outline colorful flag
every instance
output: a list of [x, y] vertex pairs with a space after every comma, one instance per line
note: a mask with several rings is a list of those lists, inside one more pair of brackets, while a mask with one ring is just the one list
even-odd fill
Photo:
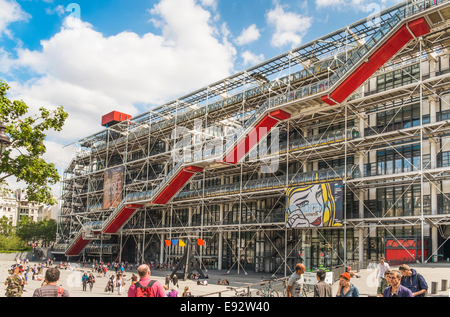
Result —
[[171, 245], [171, 241], [169, 240], [165, 240], [165, 244], [169, 247]]
[[187, 245], [181, 240], [179, 240], [179, 245], [180, 247], [184, 247]]
[[203, 246], [205, 243], [206, 242], [202, 239], [198, 239], [197, 242], [197, 243], [199, 246]]
[[178, 239], [173, 239], [172, 241], [172, 245], [176, 245], [178, 243]]

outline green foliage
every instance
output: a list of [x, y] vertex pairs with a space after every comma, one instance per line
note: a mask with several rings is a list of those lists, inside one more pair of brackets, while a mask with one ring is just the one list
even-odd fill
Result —
[[57, 225], [56, 221], [52, 219], [48, 220], [47, 219], [38, 222], [34, 222], [31, 218], [23, 217], [19, 222], [16, 231], [17, 236], [24, 241], [41, 241], [45, 244], [49, 243], [56, 240], [56, 233]]
[[24, 251], [27, 249], [26, 244], [22, 239], [15, 235], [13, 235], [8, 238], [4, 236], [0, 235], [0, 250], [5, 251]]
[[61, 131], [68, 115], [62, 106], [53, 111], [48, 110], [44, 108], [39, 109], [40, 115], [25, 117], [28, 112], [28, 106], [21, 100], [12, 101], [7, 98], [7, 91], [11, 88], [2, 80], [0, 80], [0, 119], [6, 126], [6, 132], [10, 137], [12, 142], [11, 146], [6, 149], [1, 158], [0, 174], [4, 177], [0, 178], [0, 182], [5, 185], [5, 179], [9, 177], [13, 176], [19, 181], [24, 181], [27, 185], [27, 192], [28, 200], [43, 203], [56, 204], [52, 197], [50, 186], [56, 184], [59, 180], [59, 175], [54, 164], [46, 162], [42, 157], [46, 152], [46, 148], [44, 142], [47, 130]]
[[14, 233], [14, 228], [11, 220], [7, 220], [9, 219], [5, 216], [4, 215], [1, 219], [0, 217], [0, 235], [5, 237], [7, 238], [11, 237]]

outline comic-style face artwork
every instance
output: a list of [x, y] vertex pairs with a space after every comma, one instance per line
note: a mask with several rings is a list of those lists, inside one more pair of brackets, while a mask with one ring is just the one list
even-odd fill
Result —
[[288, 188], [286, 194], [286, 228], [312, 227], [337, 227], [342, 226], [342, 217], [343, 213], [342, 209], [343, 203], [342, 182], [315, 184], [307, 186], [295, 187]]

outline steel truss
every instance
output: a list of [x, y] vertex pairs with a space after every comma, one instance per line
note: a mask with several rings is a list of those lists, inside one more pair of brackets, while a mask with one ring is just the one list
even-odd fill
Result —
[[[312, 269], [313, 245], [323, 244], [337, 264], [359, 261], [377, 260], [381, 250], [373, 255], [363, 246], [382, 230], [396, 239], [395, 228], [406, 227], [419, 232], [423, 243], [426, 234], [431, 237], [432, 245], [427, 256], [420, 261], [436, 260], [449, 236], [447, 229], [450, 224], [450, 211], [438, 213], [437, 196], [441, 197], [441, 205], [450, 206], [450, 188], [445, 185], [450, 179], [450, 164], [438, 167], [438, 158], [442, 157], [450, 140], [450, 123], [437, 108], [439, 104], [450, 111], [450, 105], [446, 93], [450, 94], [450, 69], [441, 67], [449, 64], [450, 30], [450, 8], [445, 2], [441, 6], [422, 13], [433, 28], [429, 35], [412, 40], [344, 102], [333, 106], [324, 105], [320, 93], [300, 99], [289, 99], [274, 108], [288, 111], [293, 116], [266, 137], [267, 151], [263, 153], [253, 151], [241, 162], [235, 165], [211, 164], [192, 179], [182, 192], [165, 206], [146, 205], [133, 216], [114, 239], [105, 243], [121, 245], [118, 259], [122, 260], [123, 246], [133, 246], [136, 250], [128, 261], [148, 261], [171, 262], [181, 258], [182, 251], [178, 246], [166, 247], [163, 241], [188, 237], [202, 238], [214, 248], [199, 248], [196, 255], [201, 259], [213, 259], [219, 269], [245, 271], [253, 269], [289, 274], [296, 262], [304, 260]], [[377, 30], [364, 20], [342, 29], [129, 120], [75, 142], [78, 154], [65, 168], [58, 228], [58, 243], [67, 244], [84, 224], [105, 219], [113, 211], [102, 209], [104, 171], [116, 167], [124, 168], [122, 197], [155, 189], [175, 164], [172, 157], [176, 141], [171, 137], [174, 127], [184, 127], [193, 134], [209, 135], [216, 130], [222, 137], [227, 129], [242, 126], [247, 118], [269, 98], [285, 95], [327, 78], [351, 56], [353, 50], [362, 46]], [[345, 185], [345, 211], [352, 203], [358, 207], [358, 217], [344, 218], [342, 229], [286, 229], [285, 224], [285, 192], [296, 176], [318, 171], [320, 166], [341, 175], [331, 161], [341, 160], [341, 165], [345, 170], [341, 179]], [[411, 168], [400, 173], [364, 175], [377, 152], [390, 150]], [[385, 188], [401, 188], [402, 195], [396, 197], [396, 202], [380, 215], [373, 213], [368, 203], [376, 191]], [[397, 202], [404, 199], [413, 186], [420, 186], [420, 213], [408, 216], [391, 216]], [[389, 128], [413, 104], [418, 104], [420, 111], [420, 124], [411, 127]], [[400, 85], [382, 88], [373, 86], [380, 77], [392, 74], [402, 74], [403, 81]], [[281, 186], [251, 191], [246, 189], [253, 180], [276, 179]], [[419, 165], [399, 151], [399, 147], [420, 144]], [[209, 195], [208, 188], [215, 186], [224, 186], [238, 184], [238, 190]], [[384, 24], [406, 3], [402, 3], [383, 12], [380, 18]], [[377, 115], [392, 112], [390, 119], [379, 129], [376, 123]], [[276, 157], [278, 161], [278, 170], [261, 173], [261, 167], [270, 165]], [[431, 199], [431, 213], [424, 212], [424, 197], [428, 192]], [[342, 138], [330, 139], [337, 128], [344, 131]], [[411, 65], [419, 65], [419, 74], [411, 73]], [[184, 192], [192, 192], [192, 198], [182, 198]], [[276, 138], [280, 138], [280, 146], [275, 148], [273, 143]], [[339, 231], [338, 240], [329, 237]], [[215, 111], [209, 112], [210, 105], [217, 105]], [[346, 131], [357, 131], [357, 135], [349, 135]], [[348, 203], [348, 195], [357, 200]], [[348, 250], [348, 241], [355, 241]], [[343, 249], [336, 246], [342, 242]]]

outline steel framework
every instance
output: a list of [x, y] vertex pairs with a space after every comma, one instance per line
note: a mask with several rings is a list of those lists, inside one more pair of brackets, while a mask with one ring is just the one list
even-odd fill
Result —
[[[421, 237], [421, 253], [410, 255], [420, 261], [436, 261], [448, 246], [450, 217], [450, 69], [449, 65], [450, 27], [450, 3], [446, 1], [409, 1], [382, 11], [380, 28], [362, 20], [143, 114], [86, 137], [65, 147], [77, 153], [65, 167], [58, 227], [58, 240], [54, 253], [64, 255], [75, 240], [86, 241], [79, 249], [77, 256], [106, 258], [110, 260], [178, 262], [184, 250], [178, 245], [166, 246], [165, 240], [202, 238], [207, 246], [197, 248], [197, 256], [201, 263], [209, 268], [244, 271], [251, 269], [289, 274], [297, 262], [303, 261], [309, 269], [357, 261], [361, 264], [379, 258], [384, 252], [384, 241], [388, 236], [398, 241], [402, 236], [417, 235]], [[260, 112], [282, 110], [290, 115], [259, 141], [259, 152], [249, 147], [244, 159], [235, 164], [221, 164], [216, 152], [199, 147], [204, 156], [193, 161], [202, 168], [165, 204], [155, 204], [150, 197], [161, 188], [179, 162], [174, 157], [181, 138], [174, 138], [173, 130], [179, 128], [205, 143], [215, 138], [222, 140], [231, 131], [244, 131], [247, 136]], [[339, 180], [344, 184], [344, 226], [337, 228], [287, 228], [285, 224], [285, 197], [287, 188], [298, 185], [320, 183]], [[341, 102], [334, 102], [331, 97], [333, 90], [345, 84], [345, 78], [370, 62], [370, 54], [380, 49], [386, 39], [397, 34], [403, 25], [411, 33], [411, 39]], [[123, 166], [122, 204], [134, 203], [136, 207], [116, 233], [109, 234], [103, 229], [104, 223], [114, 218], [115, 208], [103, 209], [105, 171]], [[419, 20], [429, 26], [429, 32], [416, 37], [412, 24]], [[431, 245], [425, 245], [426, 237], [430, 237]], [[270, 170], [274, 161], [278, 168]]]

